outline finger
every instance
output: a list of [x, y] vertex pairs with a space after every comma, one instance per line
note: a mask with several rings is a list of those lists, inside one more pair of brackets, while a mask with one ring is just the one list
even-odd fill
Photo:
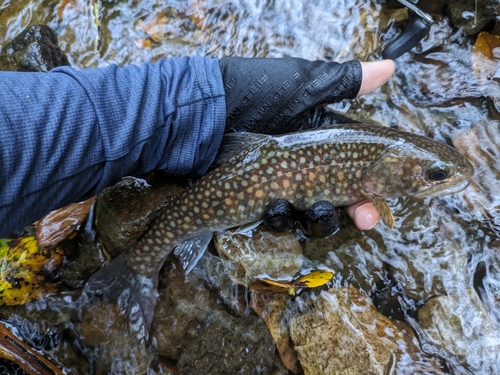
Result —
[[345, 207], [345, 210], [352, 219], [357, 227], [361, 230], [367, 230], [371, 229], [378, 223], [379, 219], [379, 215], [372, 203], [368, 201], [364, 200], [355, 204]]
[[386, 83], [393, 73], [395, 66], [393, 60], [380, 60], [382, 61], [370, 62], [361, 62], [362, 74], [362, 81], [358, 96], [371, 92], [385, 83]]

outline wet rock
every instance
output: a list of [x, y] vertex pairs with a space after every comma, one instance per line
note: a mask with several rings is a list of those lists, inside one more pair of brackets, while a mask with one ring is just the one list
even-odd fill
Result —
[[348, 279], [350, 284], [360, 288], [367, 292], [371, 291], [380, 280], [380, 276], [385, 273], [385, 266], [377, 250], [382, 241], [377, 231], [362, 232], [349, 220], [343, 220], [341, 223], [341, 230], [336, 234], [328, 238], [311, 238], [303, 242], [303, 246], [304, 256], [311, 261], [322, 263], [329, 267], [344, 278]]
[[298, 359], [297, 353], [294, 349], [290, 334], [288, 318], [289, 314], [286, 307], [286, 303], [290, 300], [290, 296], [282, 294], [270, 295], [271, 294], [264, 295], [254, 292], [251, 299], [252, 308], [258, 315], [262, 317], [268, 328], [275, 342], [283, 364], [294, 374], [303, 373], [302, 368]]
[[90, 362], [94, 365], [96, 375], [113, 374], [133, 375], [138, 374], [145, 374], [156, 354], [148, 348], [143, 328], [140, 323], [135, 325], [131, 324], [129, 316], [125, 316], [121, 307], [110, 303], [100, 301], [84, 307], [80, 330], [83, 342], [87, 348], [87, 355]]
[[484, 28], [491, 20], [495, 20], [496, 16], [500, 14], [500, 6], [497, 0], [448, 0], [448, 4], [447, 11], [454, 25], [462, 28], [466, 34], [471, 35], [476, 34]]
[[58, 44], [58, 39], [52, 29], [44, 25], [34, 25], [27, 28], [9, 43], [3, 46], [0, 55], [0, 70], [36, 71], [41, 72], [47, 72], [56, 67], [70, 64]]
[[449, 375], [450, 373], [443, 361], [436, 357], [432, 357], [422, 351], [419, 341], [410, 326], [404, 322], [397, 320], [392, 320], [393, 324], [400, 330], [406, 346], [404, 351], [398, 351], [395, 358], [394, 370], [393, 373], [399, 375], [426, 375], [430, 374], [435, 375]]
[[474, 289], [468, 288], [451, 295], [432, 298], [424, 304], [418, 313], [418, 320], [423, 332], [419, 337], [427, 352], [435, 352], [455, 364], [466, 363], [470, 371], [476, 374], [498, 374], [500, 370], [500, 360], [498, 356], [500, 349], [500, 337], [497, 324], [491, 319]]
[[402, 335], [390, 320], [379, 313], [365, 294], [352, 287], [343, 287], [331, 289], [307, 300], [303, 299], [298, 301], [301, 313], [290, 318], [290, 334], [305, 374], [377, 374], [384, 375], [388, 373], [393, 357], [399, 349], [400, 342], [404, 342]]
[[[283, 369], [283, 365], [279, 363], [279, 357], [276, 352], [276, 346], [264, 322], [248, 310], [238, 318], [227, 312], [227, 304], [221, 304], [217, 294], [210, 290], [203, 267], [197, 267], [189, 274], [185, 276], [181, 270], [174, 266], [165, 269], [160, 278], [160, 295], [153, 322], [152, 334], [155, 345], [160, 355], [177, 361], [178, 374], [214, 374], [253, 373], [272, 374]], [[201, 263], [210, 261], [213, 257], [209, 255], [206, 259], [202, 258]], [[220, 271], [225, 272], [221, 266]]]
[[233, 280], [228, 274], [226, 267], [223, 261], [220, 257], [212, 254], [217, 253], [212, 243], [208, 246], [208, 250], [199, 261], [200, 267], [193, 270], [197, 272], [199, 276], [205, 280], [209, 288], [217, 294], [218, 302], [224, 305], [225, 309], [235, 316], [243, 316], [249, 313], [248, 292], [248, 288], [237, 284]]
[[152, 176], [147, 180], [130, 177], [125, 178], [115, 185], [105, 189], [98, 195], [96, 203], [96, 223], [100, 241], [112, 259], [133, 244], [143, 233], [154, 218], [156, 212], [168, 202], [174, 196], [184, 189], [189, 181], [178, 178], [174, 181], [167, 179]]
[[408, 297], [418, 300], [424, 300], [437, 295], [442, 295], [467, 286], [470, 282], [467, 266], [468, 262], [468, 253], [456, 242], [445, 242], [439, 245], [421, 248], [409, 246], [409, 251], [399, 252], [400, 260], [390, 267], [390, 274], [394, 280], [402, 285]]
[[237, 318], [227, 314], [215, 314], [199, 331], [199, 336], [188, 345], [182, 353], [177, 364], [179, 375], [228, 374], [274, 374], [275, 343], [262, 320], [253, 315], [243, 318]]
[[292, 279], [299, 270], [304, 260], [300, 243], [293, 233], [282, 233], [270, 232], [260, 227], [252, 231], [251, 237], [241, 234], [234, 234], [230, 232], [219, 233], [215, 235], [214, 240], [215, 246], [227, 269], [228, 274], [236, 283], [247, 286], [249, 285], [259, 276], [265, 275], [265, 277], [272, 279]]
[[162, 273], [160, 281], [160, 295], [155, 312], [151, 331], [157, 343], [157, 349], [160, 355], [177, 360], [185, 347], [199, 336], [199, 331], [204, 325], [210, 315], [220, 309], [206, 285], [193, 272], [186, 276], [180, 269], [173, 267]]

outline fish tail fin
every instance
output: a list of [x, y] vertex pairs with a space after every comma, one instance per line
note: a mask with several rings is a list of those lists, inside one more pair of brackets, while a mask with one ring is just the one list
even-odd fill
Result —
[[[137, 373], [137, 368], [146, 369], [152, 359], [152, 352], [149, 348], [149, 329], [151, 325], [158, 296], [157, 287], [157, 277], [148, 277], [134, 273], [127, 264], [125, 257], [121, 255], [103, 267], [88, 280], [83, 292], [83, 296], [86, 300], [82, 314], [81, 327], [82, 342], [89, 348], [89, 358], [99, 370], [98, 373]], [[133, 363], [135, 367], [134, 371], [130, 372], [126, 367]]]

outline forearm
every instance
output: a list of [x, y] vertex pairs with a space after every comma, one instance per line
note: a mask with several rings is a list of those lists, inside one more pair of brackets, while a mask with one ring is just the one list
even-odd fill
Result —
[[221, 141], [225, 124], [225, 100], [220, 71], [216, 60], [186, 58], [166, 60], [138, 67], [95, 69], [77, 71], [67, 68], [59, 68], [47, 73], [0, 73], [0, 163], [0, 235], [38, 218], [53, 209], [92, 195], [126, 175], [143, 175], [159, 168], [172, 175], [203, 175], [212, 162]]

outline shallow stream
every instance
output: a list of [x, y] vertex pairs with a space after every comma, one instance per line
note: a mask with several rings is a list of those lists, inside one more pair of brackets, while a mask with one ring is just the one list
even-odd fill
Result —
[[[413, 53], [407, 53], [397, 60], [395, 74], [384, 87], [358, 99], [331, 105], [331, 109], [355, 120], [390, 126], [428, 136], [453, 145], [465, 154], [474, 165], [476, 172], [467, 190], [453, 196], [423, 200], [397, 199], [390, 201], [396, 221], [395, 229], [390, 230], [381, 224], [364, 235], [365, 247], [344, 249], [349, 256], [330, 253], [313, 262], [339, 271], [350, 269], [335, 281], [341, 284], [352, 283], [370, 293], [378, 309], [388, 317], [406, 321], [414, 330], [422, 348], [428, 354], [445, 361], [447, 371], [454, 374], [500, 374], [500, 238], [500, 95], [497, 81], [485, 77], [488, 68], [495, 77], [497, 66], [485, 65], [473, 50], [476, 37], [468, 37], [451, 25], [448, 18], [438, 14], [429, 35]], [[54, 30], [72, 66], [78, 69], [143, 63], [170, 56], [199, 55], [219, 58], [230, 55], [250, 57], [280, 57], [289, 56], [343, 62], [351, 59], [379, 60], [384, 45], [399, 33], [407, 18], [405, 14], [369, 0], [235, 0], [230, 2], [218, 0], [135, 0], [123, 1], [75, 0], [0, 0], [0, 44], [16, 36], [29, 24], [47, 24]], [[444, 296], [438, 309], [427, 304], [429, 297]], [[59, 364], [67, 363], [67, 359], [59, 358]], [[391, 373], [405, 373], [403, 368]]]

